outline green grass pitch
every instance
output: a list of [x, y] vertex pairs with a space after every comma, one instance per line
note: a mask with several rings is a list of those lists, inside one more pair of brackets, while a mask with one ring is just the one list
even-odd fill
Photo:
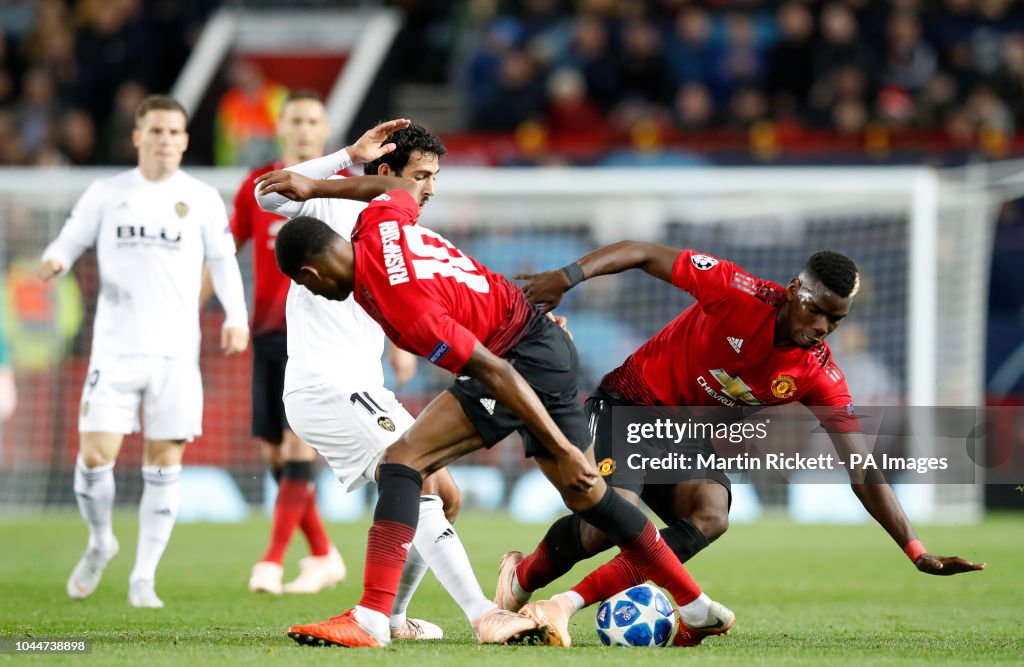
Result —
[[[739, 616], [733, 632], [693, 649], [612, 649], [601, 647], [593, 630], [593, 608], [578, 615], [573, 625], [574, 649], [478, 646], [459, 610], [430, 576], [410, 608], [414, 615], [440, 623], [448, 635], [442, 643], [398, 644], [387, 650], [314, 649], [295, 645], [284, 633], [291, 623], [323, 620], [351, 606], [358, 597], [367, 523], [328, 527], [351, 568], [347, 583], [315, 596], [256, 597], [245, 590], [249, 568], [265, 546], [270, 524], [264, 518], [237, 525], [178, 525], [158, 573], [157, 590], [167, 605], [164, 610], [134, 610], [127, 605], [127, 577], [134, 557], [135, 519], [127, 513], [114, 522], [122, 548], [93, 598], [78, 603], [65, 597], [65, 580], [85, 543], [86, 529], [76, 515], [0, 518], [0, 637], [91, 637], [92, 656], [0, 656], [0, 662], [23, 664], [44, 660], [49, 664], [196, 665], [223, 664], [286, 665], [339, 663], [404, 667], [548, 664], [564, 667], [637, 663], [674, 665], [839, 664], [1022, 664], [1024, 660], [1024, 518], [997, 515], [976, 526], [924, 527], [918, 532], [934, 552], [990, 562], [988, 571], [943, 578], [918, 574], [878, 526], [798, 526], [779, 520], [735, 526], [717, 543], [693, 560], [690, 568], [709, 594], [730, 606]], [[508, 549], [532, 550], [545, 527], [517, 525], [502, 515], [466, 515], [456, 523], [487, 595], [493, 593], [498, 559]], [[298, 534], [286, 562], [286, 580], [295, 575], [297, 559], [307, 552]], [[575, 582], [587, 569], [582, 566], [546, 591], [551, 594]]]

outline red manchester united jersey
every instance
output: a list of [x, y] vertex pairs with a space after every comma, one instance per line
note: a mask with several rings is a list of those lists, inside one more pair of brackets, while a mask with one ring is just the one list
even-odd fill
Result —
[[233, 235], [238, 247], [249, 240], [253, 241], [254, 300], [252, 331], [253, 336], [286, 331], [285, 306], [290, 280], [278, 268], [275, 257], [275, 242], [277, 234], [286, 219], [263, 210], [259, 207], [253, 194], [253, 183], [256, 178], [271, 171], [284, 168], [283, 163], [275, 162], [253, 170], [244, 180], [235, 196], [233, 213], [230, 222]]
[[672, 284], [687, 291], [698, 300], [601, 380], [603, 387], [614, 391], [629, 401], [645, 405], [714, 406], [743, 406], [774, 405], [798, 401], [806, 405], [841, 408], [827, 412], [830, 430], [859, 430], [845, 378], [833, 360], [828, 345], [824, 341], [807, 350], [796, 346], [775, 347], [774, 334], [777, 310], [785, 298], [785, 289], [775, 283], [755, 278], [730, 262], [688, 250], [681, 252], [673, 267]]
[[387, 335], [397, 346], [424, 357], [433, 363], [452, 372], [458, 372], [469, 359], [476, 341], [480, 341], [494, 354], [502, 356], [520, 339], [534, 311], [519, 290], [501, 275], [492, 273], [485, 267], [461, 252], [441, 235], [415, 223], [420, 209], [411, 195], [404, 191], [394, 191], [375, 199], [361, 214], [352, 235], [355, 259], [354, 295], [357, 302], [380, 324]]

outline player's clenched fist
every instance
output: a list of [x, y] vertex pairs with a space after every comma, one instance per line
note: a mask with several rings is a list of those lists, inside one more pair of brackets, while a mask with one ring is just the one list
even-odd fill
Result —
[[520, 274], [513, 276], [517, 280], [529, 280], [528, 284], [523, 287], [523, 291], [526, 298], [530, 303], [541, 306], [541, 312], [549, 312], [559, 305], [565, 293], [572, 287], [572, 283], [564, 271], [560, 269], [536, 274]]
[[61, 262], [55, 259], [47, 259], [42, 261], [37, 269], [37, 276], [41, 279], [45, 281], [51, 280], [60, 274], [64, 268]]
[[225, 356], [229, 356], [240, 353], [245, 351], [248, 345], [249, 335], [247, 330], [239, 327], [223, 327], [221, 334], [221, 348]]

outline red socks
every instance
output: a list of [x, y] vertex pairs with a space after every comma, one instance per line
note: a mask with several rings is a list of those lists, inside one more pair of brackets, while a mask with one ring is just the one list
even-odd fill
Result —
[[315, 512], [315, 492], [312, 483], [306, 480], [283, 478], [280, 483], [275, 507], [274, 518], [270, 545], [262, 560], [281, 564], [291, 538], [296, 528], [307, 512], [309, 506], [313, 504]]
[[315, 489], [310, 495], [306, 508], [299, 525], [309, 545], [312, 556], [326, 556], [329, 552], [331, 543], [317, 509]]
[[363, 586], [363, 595], [358, 604], [363, 607], [377, 611], [390, 617], [401, 576], [415, 533], [415, 528], [404, 523], [378, 520], [371, 527], [369, 532]]
[[620, 553], [610, 562], [591, 573], [573, 589], [583, 598], [586, 606], [602, 600], [630, 587], [650, 580], [669, 591], [679, 607], [696, 599], [702, 593], [699, 586], [660, 536], [653, 523], [649, 522], [638, 539], [630, 545], [623, 547]]
[[552, 570], [546, 541], [542, 540], [534, 552], [526, 556], [516, 569], [516, 577], [521, 587], [527, 591], [535, 591], [551, 582], [557, 576], [552, 576]]

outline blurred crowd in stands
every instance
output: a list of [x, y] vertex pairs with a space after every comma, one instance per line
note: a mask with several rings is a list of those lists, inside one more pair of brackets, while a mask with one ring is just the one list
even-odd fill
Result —
[[[791, 135], [821, 133], [832, 143], [848, 139], [868, 150], [905, 135], [928, 139], [932, 148], [979, 150], [995, 157], [1013, 152], [1018, 127], [1024, 129], [1024, 5], [1014, 0], [710, 0], [393, 0], [381, 3], [321, 1], [316, 6], [388, 4], [405, 10], [407, 22], [395, 50], [398, 78], [452, 86], [462, 94], [464, 130], [518, 132], [538, 128], [549, 135], [621, 132], [643, 145], [643, 129], [678, 138], [742, 136], [752, 148], [771, 146]], [[220, 0], [0, 0], [0, 164], [129, 164], [134, 154], [128, 136], [132, 109], [147, 91], [169, 91], [203, 24]], [[219, 142], [218, 156], [229, 155], [232, 147]]]
[[1019, 4], [1008, 0], [947, 0], [943, 2], [857, 0], [699, 3], [677, 0], [650, 2], [579, 0], [568, 13], [560, 0], [521, 0], [518, 13], [502, 13], [498, 2], [469, 2], [480, 10], [470, 29], [472, 42], [462, 67], [476, 129], [510, 129], [528, 120], [545, 118], [556, 127], [620, 121], [645, 106], [670, 117], [680, 129], [702, 129], [723, 124], [745, 127], [761, 119], [791, 119], [802, 124], [850, 132], [862, 130], [872, 119], [927, 128], [946, 127], [957, 133], [962, 125], [990, 126], [1012, 132], [1024, 107], [1010, 108], [1024, 85], [1024, 15]]
[[205, 0], [0, 0], [0, 164], [16, 165], [103, 164], [134, 164], [135, 154], [130, 138], [134, 109], [147, 92], [170, 90], [209, 12], [219, 2]]
[[464, 85], [474, 130], [514, 130], [533, 120], [554, 134], [611, 128], [629, 129], [643, 121], [678, 135], [773, 126], [780, 133], [826, 131], [839, 138], [910, 133], [935, 138], [952, 148], [976, 146], [997, 155], [1024, 122], [1024, 6], [1011, 0], [843, 0], [766, 2], [750, 0], [699, 3], [687, 0], [618, 1], [614, 0], [522, 0], [512, 3], [470, 0], [452, 61], [452, 70]]

